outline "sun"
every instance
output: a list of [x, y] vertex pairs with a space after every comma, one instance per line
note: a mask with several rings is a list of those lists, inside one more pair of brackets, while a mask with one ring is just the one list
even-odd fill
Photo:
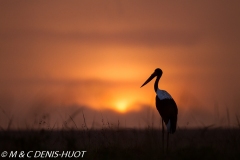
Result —
[[125, 100], [120, 100], [115, 102], [115, 107], [118, 112], [123, 113], [124, 113], [128, 110], [129, 102]]

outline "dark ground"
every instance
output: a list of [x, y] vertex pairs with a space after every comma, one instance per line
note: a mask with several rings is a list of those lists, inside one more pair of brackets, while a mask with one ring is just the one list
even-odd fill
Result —
[[[178, 159], [176, 160], [182, 159], [186, 160], [223, 159], [240, 160], [240, 129], [233, 129], [213, 128], [211, 129], [207, 128], [191, 129], [178, 129], [176, 133], [170, 136], [169, 148], [168, 153], [163, 152], [162, 143], [162, 134], [161, 130], [153, 129], [150, 128], [141, 130], [137, 129], [113, 129], [113, 128], [97, 130], [62, 130], [58, 131], [44, 130], [39, 130], [35, 131], [31, 130], [27, 131], [0, 131], [0, 152], [7, 151], [26, 151], [24, 152], [33, 151], [87, 151], [82, 159], [95, 159], [93, 160], [102, 159], [106, 160], [135, 159]], [[59, 157], [53, 159], [65, 159]]]

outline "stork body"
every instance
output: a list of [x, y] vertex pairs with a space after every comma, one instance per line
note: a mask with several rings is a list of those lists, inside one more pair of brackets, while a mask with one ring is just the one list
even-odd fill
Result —
[[174, 133], [176, 130], [177, 121], [177, 117], [178, 111], [177, 106], [174, 100], [170, 94], [167, 91], [159, 89], [158, 86], [159, 81], [162, 75], [162, 70], [158, 68], [154, 71], [154, 72], [146, 81], [141, 87], [142, 87], [149, 82], [155, 77], [157, 77], [154, 85], [154, 89], [156, 93], [156, 107], [159, 113], [162, 118], [162, 133], [163, 151], [164, 149], [164, 122], [167, 128], [167, 147], [168, 149], [168, 145], [169, 133]]
[[177, 112], [178, 112], [175, 101], [172, 99], [166, 99], [160, 100], [157, 95], [156, 98], [156, 107], [162, 118], [164, 122], [167, 127], [168, 134], [169, 133], [174, 133], [176, 131], [177, 117]]

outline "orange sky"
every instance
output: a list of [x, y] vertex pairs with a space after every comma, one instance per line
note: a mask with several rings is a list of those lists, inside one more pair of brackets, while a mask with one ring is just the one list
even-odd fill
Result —
[[[222, 124], [226, 121], [226, 108], [231, 112], [232, 126], [236, 122], [235, 117], [240, 116], [239, 103], [240, 87], [239, 83], [240, 77], [239, 67], [240, 31], [239, 9], [240, 5], [239, 1], [198, 1], [182, 1], [168, 2], [155, 0], [147, 1], [140, 0], [130, 1], [111, 0], [97, 1], [79, 0], [64, 1], [60, 0], [54, 1], [34, 1], [0, 1], [0, 92], [1, 122], [0, 126], [4, 128], [8, 122], [10, 117], [15, 117], [16, 121], [24, 121], [14, 125], [21, 128], [24, 123], [32, 123], [26, 117], [39, 113], [47, 113], [52, 114], [53, 109], [60, 114], [68, 107], [74, 106], [76, 110], [84, 105], [89, 112], [89, 121], [91, 122], [93, 118], [92, 112], [96, 111], [96, 115], [106, 112], [106, 118], [110, 114], [105, 110], [112, 110], [131, 126], [139, 126], [130, 117], [131, 113], [138, 115], [144, 114], [146, 105], [155, 110], [153, 82], [140, 89], [141, 85], [157, 67], [163, 69], [163, 76], [160, 81], [159, 87], [166, 90], [173, 96], [179, 107], [179, 126], [183, 126], [189, 123]], [[71, 114], [75, 109], [63, 112]]]

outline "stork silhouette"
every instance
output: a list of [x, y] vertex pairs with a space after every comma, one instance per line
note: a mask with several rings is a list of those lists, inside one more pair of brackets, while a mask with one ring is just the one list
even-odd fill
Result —
[[146, 81], [140, 88], [147, 84], [148, 83], [155, 77], [157, 77], [155, 81], [154, 88], [155, 91], [157, 95], [156, 96], [156, 107], [162, 119], [162, 134], [163, 152], [164, 150], [164, 122], [167, 128], [167, 151], [168, 149], [169, 133], [173, 134], [176, 130], [177, 120], [178, 109], [176, 104], [174, 100], [168, 92], [164, 90], [159, 89], [158, 86], [159, 81], [163, 73], [161, 69], [157, 68], [154, 72]]

